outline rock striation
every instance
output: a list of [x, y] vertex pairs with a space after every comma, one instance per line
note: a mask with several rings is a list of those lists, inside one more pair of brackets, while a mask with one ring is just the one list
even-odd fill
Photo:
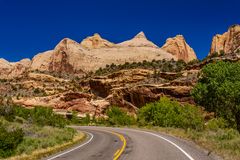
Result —
[[173, 38], [169, 38], [167, 39], [165, 44], [160, 48], [170, 53], [175, 56], [178, 60], [183, 60], [187, 62], [191, 61], [195, 59], [197, 59], [196, 55], [194, 51], [187, 43], [185, 39], [182, 35], [177, 35], [177, 36]]
[[238, 52], [240, 52], [240, 25], [232, 25], [228, 30], [228, 31], [223, 34], [222, 35], [218, 34], [213, 37], [210, 51], [209, 55], [217, 54], [221, 54], [220, 52], [227, 54]]

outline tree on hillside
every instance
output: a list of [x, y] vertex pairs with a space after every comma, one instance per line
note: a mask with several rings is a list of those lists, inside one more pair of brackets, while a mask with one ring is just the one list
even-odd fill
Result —
[[201, 72], [200, 79], [198, 83], [193, 90], [192, 94], [196, 102], [201, 105], [205, 107], [208, 111], [215, 112], [217, 116], [223, 117], [228, 120], [229, 124], [235, 127], [240, 131], [240, 63], [222, 62], [218, 62], [216, 63], [210, 64], [204, 67]]

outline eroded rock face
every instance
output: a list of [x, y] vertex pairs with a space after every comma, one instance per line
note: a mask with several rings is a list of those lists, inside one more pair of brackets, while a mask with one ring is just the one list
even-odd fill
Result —
[[84, 72], [82, 71], [86, 69], [85, 63], [89, 63], [87, 57], [84, 53], [85, 50], [76, 42], [70, 39], [66, 38], [65, 38], [56, 46], [54, 50], [41, 53], [35, 56], [32, 61], [31, 70], [38, 70], [43, 71], [58, 72], [77, 73], [75, 74], [82, 73]]
[[113, 73], [106, 76], [102, 76], [96, 77], [90, 80], [90, 84], [91, 92], [97, 96], [104, 98], [112, 104], [120, 107], [126, 110], [131, 113], [136, 113], [138, 109], [145, 105], [146, 103], [153, 102], [159, 100], [163, 96], [167, 96], [182, 102], [194, 103], [191, 97], [190, 92], [197, 80], [198, 70], [194, 70], [184, 71], [178, 74], [174, 73], [167, 73], [159, 74], [159, 78], [168, 79], [163, 83], [159, 82], [153, 83], [148, 78], [155, 73], [151, 70], [145, 69], [130, 69], [128, 70], [124, 70]]
[[95, 34], [91, 37], [88, 37], [85, 39], [80, 43], [84, 48], [89, 49], [104, 48], [113, 47], [115, 44], [108, 41], [104, 39], [98, 34], [97, 33]]
[[232, 25], [228, 30], [228, 31], [223, 34], [222, 35], [218, 34], [215, 36], [213, 38], [209, 55], [212, 55], [216, 53], [219, 54], [221, 54], [222, 50], [225, 54], [229, 54], [237, 52], [240, 47], [240, 25]]
[[193, 87], [187, 86], [173, 86], [153, 85], [138, 85], [140, 86], [128, 87], [115, 88], [112, 90], [112, 94], [106, 99], [112, 104], [125, 108], [130, 112], [136, 113], [136, 111], [147, 103], [158, 101], [162, 96], [167, 96], [174, 99], [178, 100], [179, 102], [183, 102], [194, 103], [193, 99], [191, 97], [190, 92], [192, 88]]
[[149, 70], [141, 69], [133, 69], [131, 70], [124, 70], [117, 72], [114, 73], [107, 76], [104, 76], [96, 77], [90, 80], [89, 82], [91, 90], [95, 95], [105, 98], [110, 94], [112, 89], [115, 88], [124, 87], [122, 86], [133, 84], [144, 80], [147, 79], [149, 74], [153, 74], [153, 71]]
[[191, 60], [197, 59], [196, 55], [194, 51], [186, 42], [183, 36], [181, 35], [177, 35], [176, 37], [167, 39], [166, 43], [160, 48], [170, 53], [176, 57], [177, 57], [178, 60], [184, 60], [186, 62], [193, 61]]
[[9, 79], [21, 76], [29, 69], [31, 64], [31, 60], [29, 59], [24, 59], [18, 62], [12, 63], [7, 61], [3, 59], [0, 59], [0, 78], [5, 79]]
[[103, 99], [104, 100], [91, 100], [93, 95], [84, 93], [78, 93], [80, 92], [75, 93], [71, 92], [69, 93], [64, 93], [51, 96], [43, 97], [32, 97], [34, 98], [27, 97], [19, 99], [13, 99], [14, 103], [17, 104], [22, 105], [26, 107], [43, 106], [48, 107], [52, 107], [53, 109], [71, 111], [76, 111], [81, 114], [90, 114], [91, 116], [95, 116], [94, 115], [98, 117], [103, 115], [108, 107], [110, 106], [109, 102]]

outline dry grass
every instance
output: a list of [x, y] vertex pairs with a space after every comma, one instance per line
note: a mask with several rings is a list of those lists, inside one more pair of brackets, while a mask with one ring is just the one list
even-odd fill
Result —
[[72, 141], [59, 145], [53, 147], [45, 148], [47, 149], [42, 149], [34, 151], [30, 154], [29, 155], [25, 154], [24, 154], [17, 156], [12, 157], [5, 160], [36, 160], [50, 155], [56, 153], [76, 144], [84, 140], [85, 136], [85, 134], [81, 132], [79, 132], [73, 139]]

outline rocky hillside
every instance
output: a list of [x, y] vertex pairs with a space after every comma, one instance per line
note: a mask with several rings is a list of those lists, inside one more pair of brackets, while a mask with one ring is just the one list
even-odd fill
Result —
[[215, 36], [213, 38], [209, 55], [218, 54], [228, 54], [233, 53], [240, 52], [240, 25], [232, 25], [228, 30], [228, 31], [221, 35], [222, 34], [218, 34]]
[[133, 114], [137, 112], [137, 110], [145, 104], [159, 99], [161, 96], [165, 95], [183, 102], [192, 102], [190, 95], [190, 91], [193, 85], [196, 83], [198, 70], [184, 70], [186, 64], [183, 62], [169, 61], [161, 60], [163, 61], [142, 62], [141, 64], [133, 63], [127, 63], [123, 65], [125, 68], [121, 68], [121, 65], [115, 67], [120, 67], [111, 70], [113, 66], [103, 69], [106, 72], [97, 72], [84, 78], [72, 77], [55, 77], [59, 75], [50, 74], [46, 72], [36, 71], [32, 71], [17, 79], [7, 80], [0, 81], [0, 98], [11, 98], [15, 104], [19, 104], [28, 107], [32, 107], [37, 105], [53, 107], [55, 110], [76, 111], [81, 115], [88, 113], [93, 116], [104, 116], [107, 108], [112, 105], [116, 105], [124, 109]]
[[0, 58], [0, 104], [2, 99], [12, 99], [12, 103], [19, 104], [28, 107], [39, 105], [52, 107], [57, 110], [72, 111], [76, 111], [83, 116], [87, 113], [97, 116], [104, 116], [107, 108], [112, 105], [118, 106], [126, 110], [130, 113], [135, 114], [145, 103], [156, 101], [162, 96], [166, 96], [184, 103], [194, 103], [190, 93], [198, 78], [198, 74], [202, 67], [208, 64], [219, 60], [232, 61], [239, 61], [240, 57], [238, 54], [229, 54], [237, 51], [239, 47], [239, 39], [238, 32], [239, 26], [232, 26], [225, 35], [230, 37], [220, 40], [222, 44], [216, 44], [221, 48], [215, 50], [227, 49], [223, 52], [230, 53], [215, 57], [211, 56], [200, 62], [192, 63], [196, 56], [193, 50], [186, 42], [183, 36], [179, 35], [173, 38], [169, 38], [161, 48], [149, 41], [142, 31], [131, 39], [121, 43], [115, 44], [104, 39], [98, 34], [88, 37], [79, 43], [67, 38], [63, 39], [54, 49], [37, 55], [32, 60], [26, 59], [16, 63], [12, 63]]

